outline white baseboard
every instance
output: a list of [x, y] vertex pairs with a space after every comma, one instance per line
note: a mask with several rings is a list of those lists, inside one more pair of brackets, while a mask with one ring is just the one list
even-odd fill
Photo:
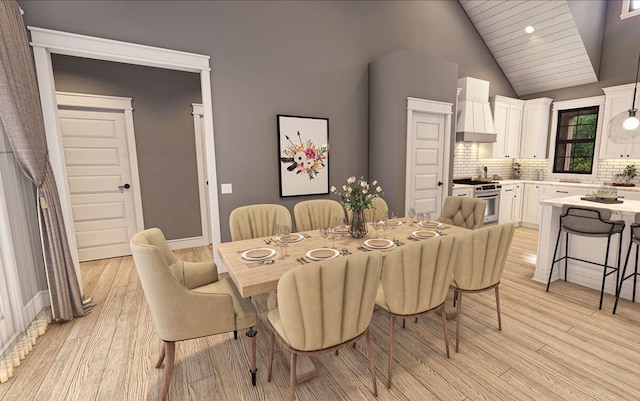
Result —
[[181, 238], [182, 239], [167, 240], [169, 247], [173, 250], [181, 249], [190, 248], [209, 245], [210, 242], [206, 240], [205, 236], [197, 236], [199, 237]]

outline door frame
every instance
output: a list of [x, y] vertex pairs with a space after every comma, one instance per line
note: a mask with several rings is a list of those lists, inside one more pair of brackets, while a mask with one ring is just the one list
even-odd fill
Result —
[[201, 210], [201, 218], [202, 222], [203, 236], [207, 244], [211, 243], [209, 226], [208, 222], [210, 218], [209, 203], [208, 205], [207, 194], [208, 178], [205, 164], [206, 162], [206, 149], [204, 145], [204, 134], [202, 127], [204, 112], [203, 105], [198, 103], [191, 103], [194, 126], [195, 141], [196, 151], [196, 155], [199, 195]]
[[[209, 156], [206, 161], [209, 180], [210, 225], [213, 236], [212, 241], [214, 246], [220, 242], [220, 227], [215, 156], [214, 131], [213, 127], [209, 56], [83, 35], [28, 26], [30, 32], [42, 109], [50, 161], [59, 190], [67, 196], [61, 198], [61, 206], [72, 258], [78, 279], [82, 287], [77, 248], [73, 226], [71, 206], [68, 200], [69, 191], [63, 159], [61, 132], [58, 116], [51, 54], [58, 54], [182, 71], [198, 73], [200, 77], [202, 101], [204, 110], [205, 145]], [[179, 241], [174, 245], [186, 247], [194, 246], [191, 241]], [[215, 262], [220, 266], [224, 266], [215, 251], [213, 255]]]
[[[413, 146], [413, 122], [415, 113], [427, 113], [444, 116], [444, 136], [443, 140], [444, 148], [444, 155], [441, 166], [440, 179], [443, 183], [440, 196], [449, 193], [450, 177], [449, 167], [450, 163], [451, 143], [451, 129], [453, 110], [453, 104], [445, 102], [408, 97], [407, 102], [406, 162], [405, 201], [405, 216], [411, 207], [411, 191], [413, 187], [412, 182], [411, 173], [413, 169], [412, 157], [410, 157]], [[441, 204], [435, 207], [442, 208]]]

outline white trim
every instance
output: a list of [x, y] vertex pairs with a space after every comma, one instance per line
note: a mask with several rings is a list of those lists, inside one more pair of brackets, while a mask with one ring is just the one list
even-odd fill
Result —
[[[600, 145], [603, 133], [605, 99], [605, 95], [554, 102], [552, 109], [552, 118], [550, 138], [548, 150], [548, 161], [547, 171], [548, 177], [552, 177], [553, 180], [576, 179], [596, 180], [598, 173], [598, 168], [600, 149]], [[598, 121], [596, 129], [596, 137], [594, 146], [594, 150], [592, 170], [592, 174], [579, 174], [553, 173], [553, 166], [555, 155], [555, 146], [557, 133], [558, 111], [564, 110], [581, 108], [599, 106], [598, 117]]]
[[[89, 94], [62, 92], [56, 92], [56, 101], [59, 106], [74, 107], [88, 109], [115, 110], [124, 114], [125, 131], [131, 179], [132, 192], [134, 207], [136, 230], [140, 231], [144, 229], [144, 223], [137, 155], [133, 117], [132, 98]], [[64, 152], [61, 156], [63, 162], [66, 166], [66, 162]], [[75, 224], [71, 228], [75, 238]], [[64, 174], [66, 179], [66, 167]]]
[[[58, 186], [59, 192], [69, 194], [68, 186], [64, 179], [64, 165], [61, 155], [62, 149], [60, 138], [61, 131], [58, 118], [53, 71], [50, 57], [51, 53], [155, 67], [199, 73], [204, 111], [205, 141], [209, 182], [209, 195], [213, 249], [220, 241], [220, 227], [215, 159], [215, 151], [212, 109], [209, 56], [190, 53], [142, 45], [39, 28], [27, 27], [31, 33], [33, 50], [50, 159]], [[69, 202], [61, 200], [64, 220], [67, 228], [67, 234], [78, 279], [81, 284], [76, 241], [70, 230], [73, 221]], [[213, 255], [215, 262], [220, 266], [224, 265], [215, 251]]]
[[196, 151], [196, 155], [198, 182], [198, 186], [201, 215], [202, 236], [207, 245], [211, 243], [210, 236], [210, 215], [208, 203], [207, 183], [208, 179], [206, 172], [206, 152], [204, 134], [202, 131], [204, 110], [202, 104], [192, 103], [192, 113], [193, 117]]
[[[173, 250], [183, 249], [204, 246], [209, 244], [203, 244], [203, 236], [199, 236], [195, 237], [183, 238], [171, 240], [167, 240], [169, 247]], [[218, 271], [226, 271], [226, 269], [221, 269], [221, 267], [218, 263]]]
[[[412, 145], [412, 133], [414, 112], [423, 112], [440, 115], [443, 115], [445, 119], [443, 145], [444, 143], [444, 155], [442, 169], [442, 175], [439, 180], [443, 183], [440, 194], [442, 201], [450, 191], [449, 187], [450, 177], [450, 173], [449, 169], [451, 148], [451, 130], [453, 107], [451, 103], [415, 98], [411, 97], [407, 97], [407, 115], [406, 148], [406, 154], [410, 156]], [[411, 207], [410, 196], [409, 191], [412, 186], [409, 172], [412, 171], [412, 161], [410, 157], [406, 157], [405, 173], [405, 216]], [[436, 206], [441, 208], [441, 205]]]
[[637, 10], [630, 11], [631, 0], [622, 0], [622, 8], [620, 18], [622, 20], [632, 17], [640, 15], [640, 9], [635, 9]]

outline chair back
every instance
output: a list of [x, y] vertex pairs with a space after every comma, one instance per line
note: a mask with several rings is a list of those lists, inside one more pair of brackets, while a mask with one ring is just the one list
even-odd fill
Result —
[[373, 311], [380, 276], [382, 253], [374, 251], [332, 259], [298, 267], [288, 271], [279, 280], [277, 293], [278, 305], [282, 328], [292, 348], [304, 351], [320, 350], [340, 344], [356, 337], [365, 332], [369, 326]]
[[577, 207], [568, 205], [563, 205], [563, 213], [560, 217], [561, 230], [575, 234], [590, 237], [604, 237], [616, 232], [616, 223], [608, 221], [611, 217], [611, 211], [606, 209], [590, 208]]
[[[130, 242], [131, 251], [144, 293], [150, 308], [155, 325], [159, 335], [164, 339], [173, 338], [184, 317], [185, 312], [181, 307], [185, 292], [183, 270], [183, 262], [178, 259], [169, 248], [162, 232], [155, 227], [135, 234]], [[176, 270], [175, 273], [171, 270], [172, 266]]]
[[345, 213], [341, 204], [335, 200], [323, 199], [318, 199], [314, 200], [304, 201], [297, 203], [294, 207], [294, 215], [296, 231], [303, 231], [316, 230], [322, 227], [330, 227], [333, 217], [345, 218]]
[[453, 284], [463, 290], [479, 290], [488, 288], [500, 282], [505, 265], [515, 229], [514, 223], [504, 223], [506, 224], [485, 227], [462, 236], [458, 238], [459, 243], [458, 247], [457, 258], [455, 262]]
[[239, 207], [233, 210], [229, 217], [229, 225], [232, 241], [242, 240], [269, 236], [273, 234], [273, 229], [275, 224], [291, 226], [292, 221], [290, 212], [286, 207], [276, 204], [258, 204]]
[[474, 230], [482, 227], [484, 221], [486, 206], [486, 201], [479, 199], [467, 197], [448, 196], [445, 200], [440, 216], [435, 220], [445, 223]]
[[386, 202], [383, 198], [377, 197], [373, 199], [373, 208], [364, 210], [364, 213], [366, 221], [370, 222], [382, 220], [386, 220], [388, 215], [388, 206]]
[[412, 315], [430, 310], [442, 304], [446, 299], [448, 290], [453, 278], [453, 269], [458, 251], [458, 242], [455, 236], [444, 236], [405, 245], [394, 250], [387, 255], [383, 264], [381, 280], [387, 309], [392, 313], [403, 315]]

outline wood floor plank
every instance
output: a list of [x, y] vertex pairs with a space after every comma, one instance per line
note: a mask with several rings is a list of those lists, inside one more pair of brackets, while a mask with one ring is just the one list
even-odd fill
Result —
[[[449, 321], [448, 329], [451, 345], [451, 358], [446, 358], [440, 316], [429, 313], [417, 322], [407, 321], [406, 330], [397, 325], [393, 370], [393, 388], [386, 390], [389, 321], [381, 312], [374, 312], [371, 331], [378, 383], [378, 401], [448, 400], [623, 400], [640, 399], [637, 378], [640, 374], [640, 304], [621, 299], [617, 314], [611, 315], [614, 297], [606, 294], [602, 311], [597, 309], [599, 292], [562, 281], [555, 281], [547, 294], [545, 284], [531, 281], [535, 267], [538, 230], [517, 228], [500, 288], [503, 330], [498, 332], [494, 292], [464, 295], [460, 353], [454, 353], [455, 321]], [[164, 369], [155, 369], [160, 342], [131, 256], [81, 263], [85, 297], [91, 297], [97, 305], [89, 315], [65, 324], [53, 324], [11, 379], [0, 387], [0, 401], [33, 400], [157, 400]], [[169, 401], [208, 400], [284, 401], [288, 399], [289, 380], [288, 369], [277, 348], [272, 382], [267, 383], [268, 331], [259, 323], [257, 340], [258, 384], [252, 388], [250, 381], [246, 336], [241, 331], [236, 341], [230, 333], [181, 342], [176, 346], [176, 364], [169, 394]], [[328, 354], [314, 358], [319, 377], [296, 386], [297, 400], [338, 400], [361, 401], [373, 399], [365, 341], [360, 341], [355, 348], [343, 348], [338, 355]], [[184, 260], [211, 260], [211, 246], [175, 251]], [[259, 310], [266, 311], [266, 296], [252, 298]], [[445, 306], [452, 310], [450, 293]]]

